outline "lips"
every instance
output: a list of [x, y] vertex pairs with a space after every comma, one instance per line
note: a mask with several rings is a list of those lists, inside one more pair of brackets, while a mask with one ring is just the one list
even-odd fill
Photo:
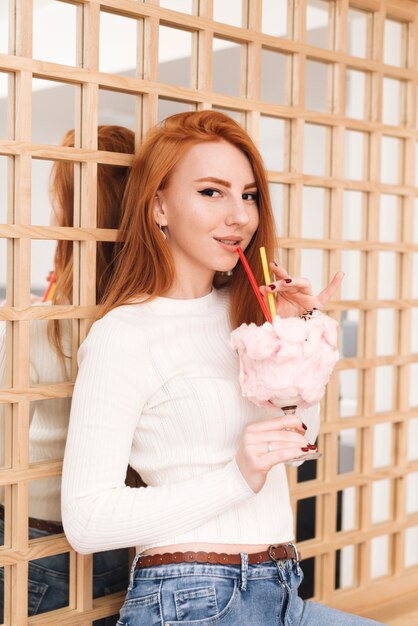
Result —
[[242, 238], [230, 238], [232, 237], [224, 238], [216, 238], [215, 236], [215, 240], [222, 244], [236, 246], [240, 244], [242, 240]]

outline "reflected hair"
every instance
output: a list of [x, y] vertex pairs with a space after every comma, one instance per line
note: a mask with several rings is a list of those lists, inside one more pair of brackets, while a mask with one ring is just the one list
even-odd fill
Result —
[[[122, 215], [122, 200], [128, 176], [129, 166], [98, 164], [97, 169], [97, 228], [119, 229]], [[74, 162], [61, 160], [54, 163], [50, 178], [50, 193], [59, 226], [70, 227], [74, 226], [75, 166]], [[59, 240], [57, 244], [54, 259], [54, 269], [57, 279], [53, 304], [67, 304], [72, 301], [73, 293], [73, 241]], [[113, 125], [100, 125], [98, 129], [98, 149], [102, 151], [135, 154], [135, 134], [125, 127]], [[96, 302], [101, 300], [112, 273], [116, 247], [114, 242], [97, 242], [96, 255]], [[60, 320], [51, 320], [48, 327], [48, 338], [60, 356], [64, 358]], [[60, 145], [68, 147], [75, 147], [75, 130], [68, 130]]]
[[[258, 191], [259, 226], [245, 252], [246, 256], [259, 284], [264, 284], [263, 274], [259, 256], [259, 246], [265, 246], [268, 259], [273, 259], [276, 245], [275, 228], [266, 173], [260, 153], [252, 140], [244, 129], [230, 117], [221, 112], [207, 111], [181, 113], [168, 117], [160, 124], [150, 130], [134, 159], [125, 192], [123, 216], [118, 239], [118, 252], [114, 271], [101, 302], [100, 318], [115, 307], [139, 300], [149, 300], [167, 293], [174, 281], [175, 271], [173, 259], [168, 245], [161, 235], [153, 213], [154, 201], [157, 192], [167, 186], [174, 169], [185, 154], [193, 145], [206, 142], [226, 141], [237, 148], [247, 157], [253, 172]], [[215, 275], [214, 287], [224, 288], [228, 286], [231, 292], [231, 322], [234, 328], [244, 322], [264, 323], [263, 314], [240, 261], [229, 278]]]

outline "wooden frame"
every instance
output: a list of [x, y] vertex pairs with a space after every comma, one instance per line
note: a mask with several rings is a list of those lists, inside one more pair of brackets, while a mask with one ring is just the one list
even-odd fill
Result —
[[[74, 67], [32, 58], [32, 0], [9, 0], [9, 54], [0, 54], [0, 71], [9, 73], [9, 138], [0, 139], [0, 156], [9, 156], [7, 224], [0, 224], [0, 237], [7, 240], [7, 302], [0, 309], [0, 320], [7, 325], [7, 368], [0, 394], [5, 423], [5, 465], [0, 474], [0, 486], [5, 486], [6, 537], [0, 553], [0, 567], [6, 567], [6, 625], [49, 624], [84, 626], [101, 617], [117, 613], [123, 596], [119, 594], [92, 601], [92, 559], [71, 552], [64, 535], [28, 542], [28, 482], [61, 474], [61, 461], [30, 465], [28, 438], [30, 401], [71, 395], [73, 382], [50, 385], [32, 385], [29, 377], [30, 321], [37, 319], [73, 319], [73, 381], [76, 374], [76, 350], [87, 333], [95, 312], [94, 275], [96, 241], [114, 241], [117, 232], [96, 228], [95, 184], [98, 163], [130, 164], [131, 156], [97, 151], [98, 96], [100, 87], [134, 95], [136, 99], [135, 130], [138, 145], [147, 130], [158, 121], [158, 98], [178, 101], [197, 109], [219, 108], [239, 112], [240, 120], [257, 142], [260, 137], [260, 115], [284, 120], [284, 171], [270, 170], [269, 181], [284, 185], [284, 218], [280, 241], [282, 259], [291, 273], [299, 274], [305, 250], [323, 250], [322, 278], [326, 279], [339, 269], [345, 252], [360, 251], [359, 298], [333, 300], [327, 311], [341, 322], [347, 310], [359, 312], [357, 354], [341, 358], [323, 404], [323, 421], [319, 445], [324, 454], [315, 479], [301, 482], [296, 470], [288, 471], [295, 514], [300, 499], [316, 498], [315, 536], [299, 543], [304, 559], [313, 559], [313, 598], [352, 612], [370, 613], [376, 604], [415, 590], [418, 584], [418, 565], [405, 567], [405, 531], [418, 526], [418, 511], [406, 514], [406, 476], [418, 471], [418, 458], [407, 459], [408, 424], [418, 417], [418, 408], [409, 402], [411, 364], [418, 364], [418, 354], [411, 351], [411, 309], [418, 307], [413, 288], [413, 261], [418, 252], [416, 219], [417, 186], [415, 181], [418, 12], [417, 4], [411, 0], [328, 0], [328, 47], [319, 47], [306, 43], [306, 12], [312, 0], [288, 0], [288, 38], [275, 37], [261, 32], [263, 0], [243, 0], [244, 28], [212, 21], [214, 0], [193, 0], [193, 15], [159, 7], [158, 0], [64, 0], [77, 7], [77, 58]], [[31, 224], [31, 159], [64, 159], [79, 163], [79, 208], [73, 229]], [[44, 307], [30, 306], [30, 248], [32, 239], [66, 239], [74, 241], [74, 290], [73, 305]], [[32, 143], [32, 80], [33, 76], [73, 84], [76, 90], [75, 121], [77, 148]], [[71, 553], [71, 587], [68, 608], [27, 619], [27, 581], [29, 560], [63, 552]], [[100, 16], [102, 10], [138, 20], [136, 76], [124, 76], [99, 70]], [[192, 76], [195, 87], [180, 87], [158, 81], [158, 41], [160, 24], [192, 32]], [[230, 40], [243, 46], [239, 97], [212, 92], [213, 37]], [[262, 48], [287, 54], [286, 104], [265, 103], [259, 96]], [[305, 109], [306, 59], [328, 63], [327, 112]], [[324, 189], [324, 237], [305, 239], [301, 236], [303, 195], [305, 187]], [[304, 172], [304, 124], [325, 126], [328, 138], [324, 148], [327, 171], [322, 176]], [[346, 117], [346, 68], [367, 71], [370, 83], [365, 99], [364, 119]], [[366, 144], [362, 176], [355, 180], [344, 175], [344, 143], [347, 129], [364, 133]], [[401, 124], [382, 124], [382, 93], [384, 76], [402, 80]], [[362, 192], [362, 237], [356, 240], [344, 237], [343, 213], [345, 191]], [[366, 58], [348, 54], [347, 22], [352, 8], [367, 14]], [[381, 154], [383, 137], [398, 138], [402, 146], [398, 182], [381, 182]], [[339, 415], [339, 373], [351, 370], [358, 371], [357, 410], [343, 420]], [[394, 354], [376, 356], [376, 319], [380, 309], [394, 309]], [[391, 241], [379, 240], [379, 208], [382, 193], [397, 197], [397, 236]], [[377, 277], [382, 252], [393, 252], [398, 259], [395, 297], [380, 298]], [[401, 64], [388, 66], [383, 61], [385, 19], [402, 22]], [[355, 487], [357, 495], [356, 524], [351, 530], [335, 530], [340, 491]], [[393, 367], [393, 403], [389, 409], [375, 412], [376, 367]], [[372, 484], [386, 478], [391, 484], [390, 515], [384, 522], [372, 523]], [[374, 426], [392, 424], [391, 463], [383, 467], [373, 466]], [[343, 429], [356, 429], [356, 456], [353, 471], [339, 474], [339, 443]], [[372, 541], [381, 535], [389, 538], [388, 574], [375, 579], [371, 576]], [[348, 546], [354, 551], [353, 585], [336, 590], [337, 552]]]

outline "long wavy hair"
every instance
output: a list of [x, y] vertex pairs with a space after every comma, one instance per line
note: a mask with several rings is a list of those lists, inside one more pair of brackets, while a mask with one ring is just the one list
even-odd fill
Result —
[[[118, 229], [121, 223], [122, 209], [122, 200], [128, 176], [129, 168], [125, 166], [98, 164], [97, 173], [97, 228]], [[74, 164], [69, 161], [55, 161], [50, 176], [50, 193], [59, 226], [73, 226], [74, 202]], [[73, 289], [73, 241], [59, 240], [57, 244], [54, 259], [54, 269], [57, 279], [53, 304], [67, 304], [72, 301]], [[98, 150], [133, 154], [135, 150], [135, 136], [132, 131], [124, 127], [112, 125], [103, 125], [98, 127]], [[112, 273], [116, 247], [114, 242], [98, 242], [96, 256], [96, 301], [100, 301]], [[48, 325], [48, 338], [60, 356], [65, 358], [62, 341], [62, 325], [59, 320], [51, 320]], [[75, 135], [74, 130], [68, 130], [60, 145], [74, 147]]]
[[[259, 226], [245, 252], [248, 261], [259, 284], [264, 282], [258, 247], [265, 246], [268, 259], [273, 260], [276, 242], [275, 228], [266, 174], [260, 153], [246, 131], [231, 118], [219, 112], [206, 111], [181, 113], [169, 117], [149, 132], [134, 159], [125, 192], [123, 216], [119, 233], [118, 253], [113, 274], [102, 298], [99, 317], [116, 307], [141, 298], [147, 300], [164, 295], [172, 286], [175, 274], [174, 262], [167, 243], [161, 235], [153, 213], [155, 194], [166, 187], [176, 165], [193, 145], [204, 142], [226, 141], [238, 148], [248, 159], [253, 171], [258, 191]], [[231, 293], [231, 322], [234, 328], [244, 322], [264, 323], [263, 314], [253, 292], [243, 267], [240, 261], [234, 269], [232, 276], [225, 281], [219, 276], [215, 276], [214, 286], [223, 287], [229, 285]]]

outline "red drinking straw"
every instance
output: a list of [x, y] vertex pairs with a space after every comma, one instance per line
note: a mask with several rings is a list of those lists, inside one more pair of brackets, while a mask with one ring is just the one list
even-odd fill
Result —
[[255, 278], [247, 261], [242, 249], [238, 246], [237, 251], [249, 279], [254, 292], [266, 318], [268, 322], [272, 323], [272, 319], [271, 315], [261, 294]]

